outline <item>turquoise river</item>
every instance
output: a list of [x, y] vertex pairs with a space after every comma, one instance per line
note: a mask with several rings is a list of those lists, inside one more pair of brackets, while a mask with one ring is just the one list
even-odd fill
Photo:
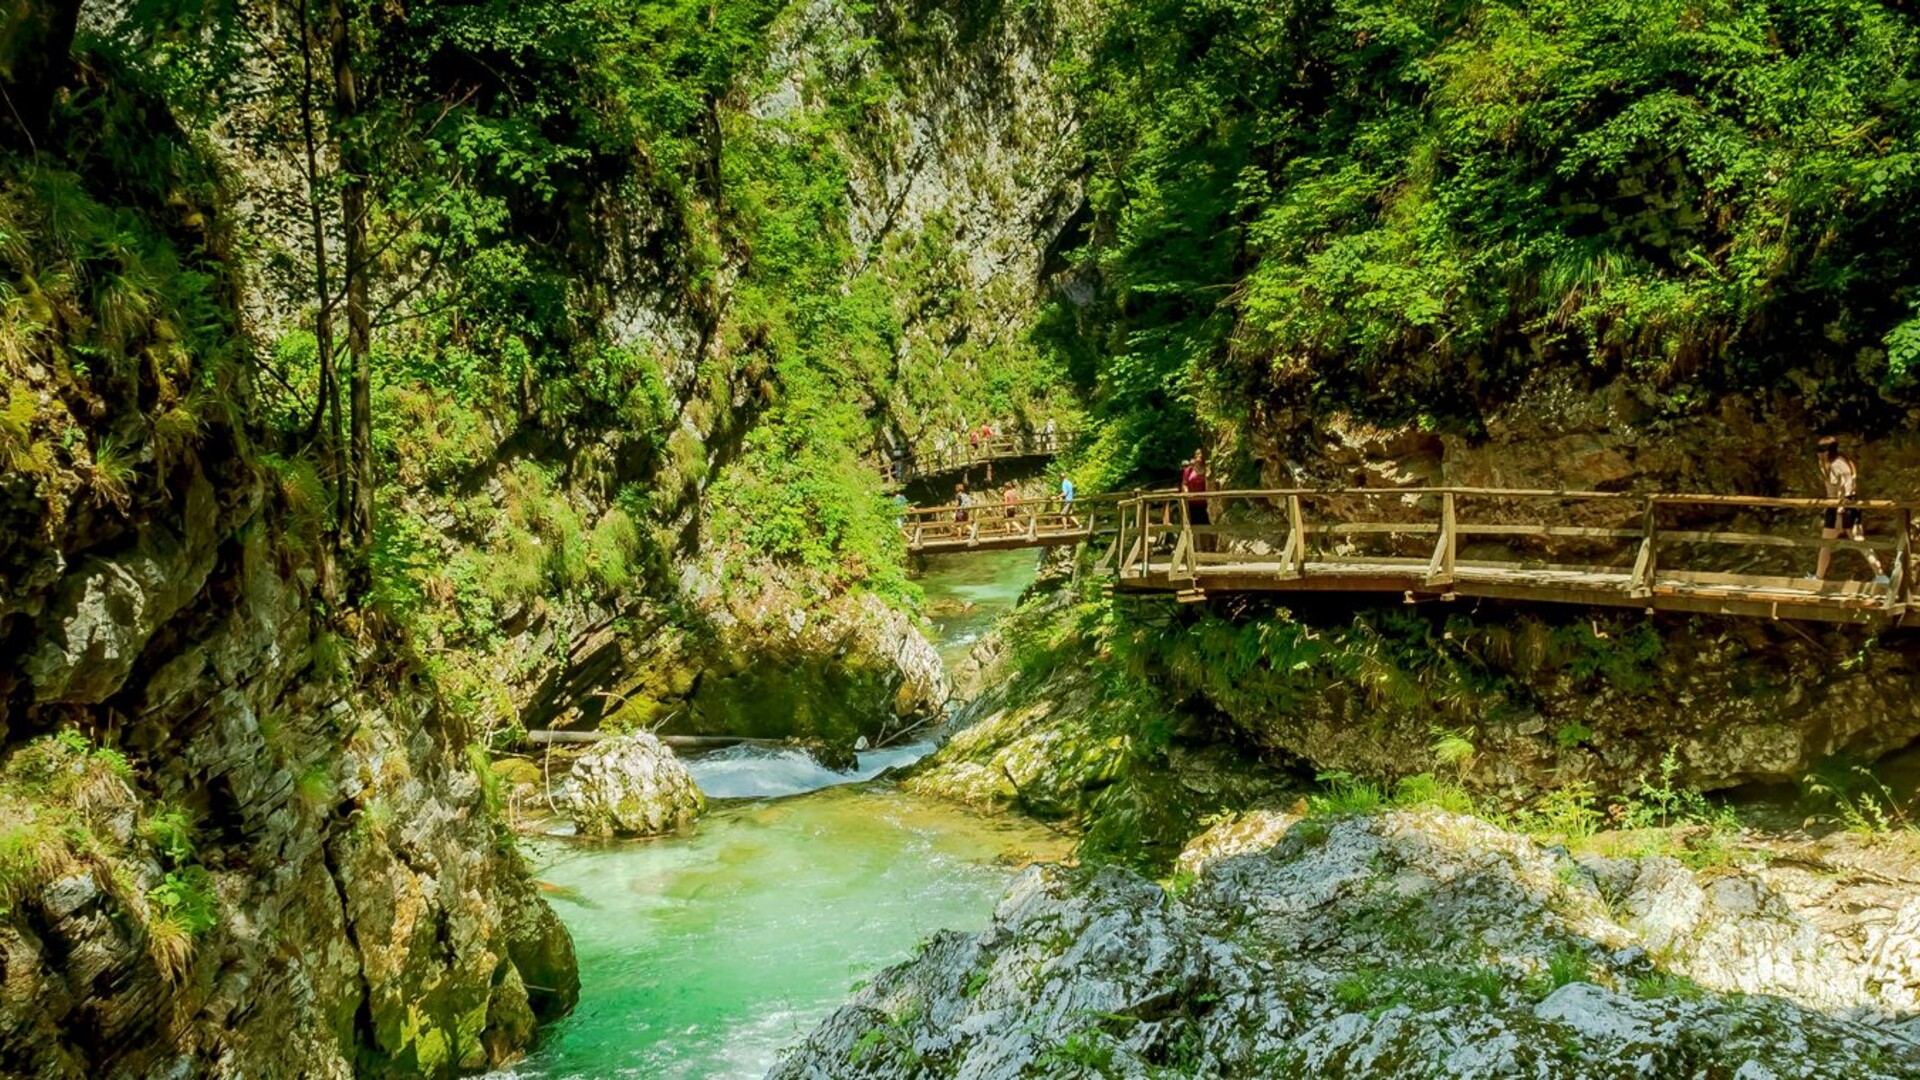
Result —
[[[689, 764], [716, 805], [689, 835], [656, 841], [603, 845], [544, 839], [528, 845], [537, 875], [575, 939], [582, 976], [582, 1001], [527, 1060], [495, 1076], [520, 1080], [619, 1077], [679, 1080], [758, 1077], [872, 972], [908, 957], [916, 943], [938, 929], [979, 929], [1019, 864], [1064, 855], [1061, 838], [1031, 823], [980, 817], [950, 804], [909, 796], [870, 776], [926, 752], [921, 745], [865, 753], [855, 774], [832, 773], [797, 754], [750, 752], [715, 754]], [[1035, 569], [1030, 553], [935, 561], [922, 577], [937, 639], [950, 666], [1010, 606]]]

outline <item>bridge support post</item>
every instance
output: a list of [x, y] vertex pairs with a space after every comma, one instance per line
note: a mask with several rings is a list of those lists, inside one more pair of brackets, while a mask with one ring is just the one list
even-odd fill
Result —
[[1895, 555], [1890, 568], [1887, 607], [1890, 611], [1901, 612], [1912, 602], [1911, 569], [1911, 545], [1912, 513], [1911, 509], [1901, 509], [1897, 515], [1897, 530]]
[[1456, 539], [1455, 521], [1456, 517], [1455, 493], [1451, 491], [1442, 492], [1442, 499], [1438, 539], [1425, 576], [1425, 585], [1448, 588], [1452, 585], [1455, 571]]
[[1295, 578], [1303, 575], [1306, 558], [1306, 544], [1301, 499], [1298, 494], [1288, 494], [1287, 498], [1288, 532], [1283, 545], [1278, 576], [1282, 578]]
[[1649, 496], [1643, 515], [1642, 538], [1629, 585], [1629, 596], [1636, 598], [1651, 597], [1657, 568], [1657, 544], [1656, 499]]
[[1188, 581], [1197, 581], [1197, 557], [1195, 553], [1195, 539], [1189, 513], [1188, 500], [1182, 497], [1179, 501], [1181, 519], [1179, 537], [1170, 563], [1169, 572], [1170, 577], [1181, 571], [1183, 557], [1185, 566], [1184, 575]]

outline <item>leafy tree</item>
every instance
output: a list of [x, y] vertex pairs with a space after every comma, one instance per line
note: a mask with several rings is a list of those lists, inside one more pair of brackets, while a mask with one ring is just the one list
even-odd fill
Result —
[[1142, 435], [1201, 424], [1234, 427], [1288, 410], [1355, 409], [1395, 421], [1421, 419], [1472, 430], [1479, 414], [1545, 367], [1583, 378], [1718, 390], [1772, 386], [1788, 368], [1814, 376], [1816, 414], [1866, 424], [1912, 399], [1910, 316], [1920, 273], [1908, 236], [1920, 222], [1920, 29], [1909, 6], [1877, 0], [1772, 0], [1757, 4], [1568, 0], [1420, 3], [1397, 0], [1107, 0], [1090, 57], [1077, 73], [1090, 113], [1083, 131], [1096, 222], [1087, 251], [1108, 287], [1104, 308], [1079, 328], [1103, 342], [1093, 384], [1110, 419]]

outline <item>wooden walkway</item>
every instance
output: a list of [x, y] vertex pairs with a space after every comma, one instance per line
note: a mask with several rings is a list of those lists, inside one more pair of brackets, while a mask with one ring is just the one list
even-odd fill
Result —
[[[1457, 488], [1223, 491], [1197, 501], [1169, 491], [1083, 499], [1071, 520], [1049, 501], [1016, 503], [1011, 518], [1000, 503], [971, 509], [966, 521], [955, 521], [953, 507], [910, 510], [901, 525], [911, 551], [928, 553], [1064, 545], [1102, 539], [1107, 551], [1098, 566], [1126, 593], [1170, 593], [1188, 602], [1226, 593], [1398, 594], [1408, 601], [1480, 598], [1547, 604], [1595, 605], [1766, 618], [1901, 625], [1916, 606], [1911, 553], [1915, 504], [1887, 501]], [[1867, 540], [1824, 540], [1818, 535], [1825, 511], [1842, 508], [1861, 514]], [[1828, 581], [1809, 577], [1822, 546], [1835, 550]], [[1876, 576], [1865, 560], [1876, 552], [1887, 573]]]
[[1110, 495], [1077, 500], [1071, 509], [1064, 508], [1058, 499], [1021, 500], [1010, 504], [988, 495], [974, 505], [905, 509], [899, 523], [911, 554], [937, 554], [1079, 545], [1103, 536], [1117, 537], [1121, 521], [1119, 508], [1126, 496]]
[[889, 479], [897, 483], [906, 483], [942, 475], [960, 473], [993, 464], [1057, 456], [1070, 446], [1072, 439], [1064, 433], [1034, 433], [995, 436], [978, 442], [967, 440], [944, 451], [910, 448], [906, 456], [890, 462], [883, 468]]

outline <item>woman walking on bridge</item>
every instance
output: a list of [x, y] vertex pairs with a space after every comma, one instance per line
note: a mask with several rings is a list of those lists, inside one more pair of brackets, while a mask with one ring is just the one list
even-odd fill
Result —
[[[1816, 444], [1826, 498], [1849, 500], [1855, 497], [1857, 490], [1858, 470], [1853, 461], [1842, 452], [1838, 437], [1822, 435]], [[1843, 534], [1854, 542], [1864, 540], [1861, 510], [1845, 507], [1828, 507], [1824, 513], [1822, 537], [1827, 540], [1839, 539]], [[1825, 544], [1819, 551], [1814, 579], [1824, 581], [1830, 568], [1834, 548]], [[1887, 579], [1882, 565], [1874, 551], [1863, 549], [1862, 553], [1876, 577], [1876, 584], [1884, 583]]]

